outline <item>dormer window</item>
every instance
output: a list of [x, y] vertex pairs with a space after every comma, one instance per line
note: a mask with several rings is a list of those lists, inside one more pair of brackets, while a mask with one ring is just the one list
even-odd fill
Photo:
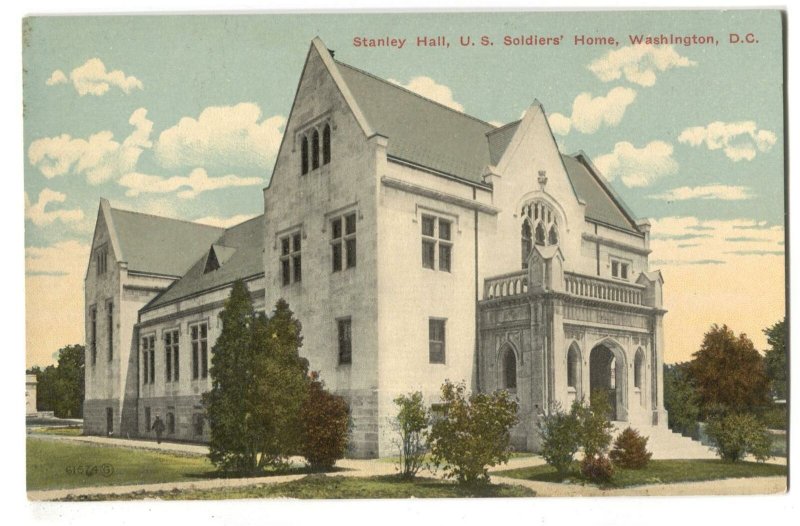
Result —
[[555, 213], [549, 205], [542, 201], [534, 201], [523, 206], [521, 213], [523, 219], [521, 244], [522, 252], [522, 268], [527, 268], [527, 260], [534, 244], [541, 246], [550, 246], [559, 244], [559, 237], [557, 217]]

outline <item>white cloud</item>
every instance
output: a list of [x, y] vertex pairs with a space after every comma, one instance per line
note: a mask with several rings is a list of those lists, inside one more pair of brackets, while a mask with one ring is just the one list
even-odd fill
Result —
[[197, 118], [183, 117], [177, 125], [162, 131], [154, 148], [159, 161], [165, 168], [174, 169], [200, 166], [221, 170], [229, 170], [233, 166], [262, 170], [270, 167], [280, 145], [286, 120], [282, 115], [262, 119], [261, 107], [253, 103], [240, 103], [234, 106], [214, 106], [205, 108]]
[[461, 112], [465, 111], [463, 105], [454, 100], [452, 90], [448, 86], [438, 83], [432, 78], [425, 76], [413, 77], [406, 85], [394, 79], [387, 79], [393, 83], [399, 85], [424, 97], [430, 99], [457, 111]]
[[53, 71], [51, 75], [46, 81], [46, 85], [51, 86], [57, 85], [64, 84], [68, 83], [68, 79], [62, 70], [58, 69]]
[[154, 193], [159, 194], [177, 192], [177, 196], [182, 199], [192, 199], [203, 192], [231, 187], [256, 185], [263, 184], [263, 179], [256, 177], [242, 177], [235, 175], [226, 175], [218, 177], [209, 177], [205, 169], [201, 168], [196, 168], [187, 176], [164, 177], [133, 172], [123, 175], [119, 180], [120, 185], [127, 188], [126, 196], [135, 197], [144, 193]]
[[612, 153], [600, 156], [595, 159], [595, 164], [600, 171], [607, 179], [612, 180], [618, 178], [628, 187], [643, 187], [664, 176], [675, 174], [678, 169], [678, 164], [672, 156], [673, 152], [673, 145], [661, 141], [653, 141], [638, 149], [628, 142], [617, 142]]
[[665, 46], [657, 47], [650, 45], [636, 45], [610, 51], [603, 56], [590, 63], [588, 67], [601, 81], [606, 82], [617, 80], [623, 77], [628, 81], [644, 87], [650, 87], [654, 85], [656, 80], [656, 72], [663, 72], [669, 69], [695, 66], [697, 63], [677, 53], [672, 46]]
[[726, 156], [734, 162], [742, 160], [753, 160], [758, 152], [768, 152], [777, 143], [777, 135], [769, 130], [759, 129], [754, 121], [727, 122], [715, 121], [706, 126], [689, 127], [683, 130], [678, 138], [679, 142], [695, 147], [704, 145], [710, 150], [717, 150], [722, 149]]
[[24, 193], [25, 203], [25, 217], [33, 222], [36, 226], [44, 226], [49, 225], [57, 221], [64, 223], [78, 223], [84, 219], [84, 213], [80, 208], [72, 209], [46, 210], [47, 205], [51, 203], [62, 203], [66, 201], [67, 196], [60, 192], [45, 188], [40, 192], [36, 203], [31, 202], [27, 192]]
[[26, 354], [28, 365], [38, 364], [45, 365], [51, 363], [53, 353], [66, 344], [84, 343], [83, 292], [83, 279], [88, 263], [90, 246], [76, 241], [62, 241], [49, 246], [25, 248], [26, 272], [25, 286], [26, 302]]
[[615, 87], [604, 96], [593, 97], [590, 92], [583, 92], [576, 97], [573, 102], [571, 116], [568, 117], [560, 113], [551, 113], [548, 119], [554, 133], [560, 135], [567, 135], [572, 128], [584, 134], [592, 134], [599, 130], [602, 126], [613, 127], [620, 123], [628, 106], [634, 102], [637, 94], [634, 89], [623, 87]]
[[754, 196], [751, 192], [750, 188], [743, 186], [719, 185], [707, 185], [703, 186], [689, 187], [687, 186], [675, 188], [661, 194], [648, 196], [653, 199], [668, 201], [682, 201], [695, 199], [706, 200], [714, 200], [735, 201], [752, 199]]
[[[70, 79], [76, 91], [82, 96], [89, 94], [96, 96], [104, 95], [113, 87], [118, 88], [126, 94], [130, 94], [135, 89], [144, 89], [141, 81], [135, 77], [126, 75], [122, 70], [107, 71], [103, 62], [98, 58], [91, 58], [82, 65], [72, 70], [70, 74]], [[63, 78], [64, 73], [57, 69], [50, 78], [56, 77], [59, 72]], [[65, 79], [57, 83], [64, 83]]]
[[115, 141], [112, 131], [102, 131], [92, 135], [88, 139], [74, 138], [67, 134], [39, 139], [32, 142], [28, 150], [28, 159], [47, 179], [64, 175], [71, 172], [80, 175], [85, 175], [90, 184], [98, 184], [118, 177], [122, 174], [134, 170], [142, 151], [153, 146], [149, 139], [153, 124], [146, 116], [148, 111], [142, 107], [133, 112], [129, 120], [134, 129], [121, 143]]
[[194, 222], [217, 227], [228, 228], [242, 223], [256, 216], [251, 214], [240, 214], [227, 217], [207, 216], [192, 220]]

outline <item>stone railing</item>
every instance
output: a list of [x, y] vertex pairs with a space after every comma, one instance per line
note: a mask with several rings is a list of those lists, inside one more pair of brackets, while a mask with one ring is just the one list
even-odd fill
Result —
[[483, 299], [492, 299], [520, 295], [528, 293], [528, 270], [522, 270], [516, 272], [493, 277], [485, 279]]
[[633, 283], [623, 283], [595, 277], [565, 272], [564, 277], [565, 292], [569, 295], [631, 305], [642, 305], [642, 297], [645, 286]]

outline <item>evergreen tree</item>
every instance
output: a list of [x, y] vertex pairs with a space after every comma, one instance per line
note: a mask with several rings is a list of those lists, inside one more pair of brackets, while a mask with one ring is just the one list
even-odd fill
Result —
[[786, 343], [786, 327], [785, 318], [763, 331], [767, 337], [767, 341], [770, 348], [766, 352], [764, 356], [767, 376], [770, 380], [772, 393], [776, 398], [785, 400], [788, 394], [787, 389], [788, 357]]

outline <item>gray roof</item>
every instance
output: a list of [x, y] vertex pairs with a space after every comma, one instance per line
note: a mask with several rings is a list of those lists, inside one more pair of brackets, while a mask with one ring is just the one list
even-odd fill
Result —
[[577, 194], [586, 204], [585, 218], [610, 225], [634, 233], [639, 233], [632, 216], [619, 197], [615, 195], [612, 189], [594, 169], [585, 154], [581, 153], [573, 155], [561, 155], [568, 175]]
[[110, 211], [114, 229], [118, 238], [121, 254], [117, 254], [118, 260], [127, 262], [129, 270], [171, 276], [182, 276], [201, 254], [207, 249], [207, 245], [217, 239], [224, 232], [222, 228], [112, 208]]
[[337, 61], [336, 63], [343, 78], [369, 123], [377, 133], [389, 138], [387, 155], [428, 168], [456, 176], [471, 182], [482, 183], [482, 171], [490, 162], [486, 134], [496, 128], [490, 124], [423, 97], [404, 88], [346, 64]]
[[[498, 163], [512, 139], [521, 121], [514, 121], [500, 128], [421, 96], [404, 88], [344, 63], [336, 61], [337, 67], [368, 123], [376, 132], [388, 138], [388, 156], [445, 173], [473, 183], [483, 183], [483, 173], [486, 166]], [[576, 193], [586, 204], [586, 218], [611, 225], [633, 233], [639, 233], [632, 215], [620, 198], [595, 170], [585, 154], [581, 153], [574, 156], [562, 155], [568, 175]]]
[[[195, 256], [195, 262], [182, 278], [178, 280], [148, 303], [141, 311], [146, 311], [192, 295], [233, 283], [235, 280], [263, 274], [264, 218], [263, 214], [223, 231], [222, 235], [208, 241], [200, 255]], [[220, 265], [216, 270], [205, 272], [208, 254], [213, 249]]]

